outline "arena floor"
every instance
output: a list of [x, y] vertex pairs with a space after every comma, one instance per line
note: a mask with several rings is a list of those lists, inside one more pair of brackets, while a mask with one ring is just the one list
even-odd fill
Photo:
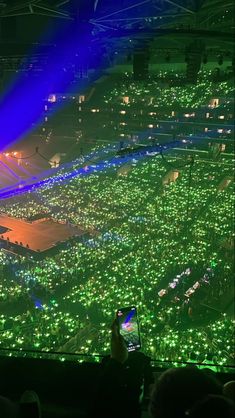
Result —
[[68, 240], [69, 238], [82, 236], [86, 231], [79, 227], [69, 226], [71, 225], [57, 223], [49, 219], [42, 219], [32, 222], [27, 222], [24, 220], [19, 219], [0, 214], [0, 226], [6, 228], [8, 230], [1, 234], [0, 239], [7, 240], [12, 243], [22, 243], [24, 247], [28, 246], [31, 250], [43, 252], [53, 247], [59, 242]]

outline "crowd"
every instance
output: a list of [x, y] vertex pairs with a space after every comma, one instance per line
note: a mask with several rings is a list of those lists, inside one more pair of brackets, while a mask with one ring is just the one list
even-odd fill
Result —
[[[70, 396], [68, 401], [67, 392], [62, 390], [63, 385], [60, 380], [60, 397], [56, 396], [56, 415], [51, 407], [51, 402], [53, 398], [53, 383], [50, 388], [50, 378], [45, 371], [47, 378], [44, 383], [49, 389], [47, 398], [43, 394], [43, 390], [39, 385], [38, 392], [27, 390], [23, 392], [19, 401], [0, 396], [0, 416], [6, 418], [39, 418], [43, 416], [63, 416], [63, 408], [66, 412], [66, 416], [73, 416], [91, 418], [143, 418], [143, 412], [148, 406], [148, 418], [182, 418], [186, 416], [190, 418], [206, 418], [210, 416], [217, 418], [232, 418], [234, 414], [234, 397], [235, 381], [231, 380], [223, 384], [217, 375], [207, 368], [202, 370], [192, 365], [180, 368], [170, 368], [154, 379], [150, 364], [150, 358], [141, 353], [128, 353], [126, 345], [119, 331], [118, 321], [114, 320], [111, 327], [110, 350], [110, 355], [105, 358], [99, 368], [94, 368], [95, 379], [91, 380], [91, 372], [87, 382], [79, 376], [79, 368], [77, 368], [76, 394], [74, 399]], [[78, 392], [81, 383], [85, 391], [82, 402]], [[56, 373], [56, 380], [63, 378], [60, 374]], [[50, 402], [50, 410], [49, 414], [47, 400]], [[67, 382], [70, 391], [72, 382]], [[28, 383], [32, 385], [32, 379], [28, 379]], [[32, 372], [35, 366], [31, 362]], [[41, 367], [45, 366], [42, 361]]]
[[[212, 71], [200, 71], [198, 85], [188, 85], [183, 77], [183, 72], [160, 71], [156, 74], [152, 74], [144, 81], [134, 81], [130, 74], [114, 76], [107, 83], [107, 78], [100, 83], [93, 92], [91, 100], [84, 101], [81, 105], [75, 98], [66, 100], [66, 107], [63, 106], [59, 112], [45, 113], [46, 121], [41, 129], [52, 132], [49, 142], [57, 141], [59, 135], [62, 141], [67, 136], [68, 142], [73, 139], [72, 157], [77, 146], [76, 154], [82, 152], [96, 142], [103, 143], [113, 140], [140, 137], [142, 131], [159, 129], [159, 133], [172, 135], [196, 133], [202, 130], [201, 123], [205, 123], [205, 129], [209, 132], [211, 123], [218, 123], [217, 138], [223, 136], [231, 139], [231, 130], [222, 126], [226, 120], [231, 126], [233, 117], [234, 99], [234, 88], [232, 80], [215, 82]], [[179, 121], [188, 122], [178, 126]], [[68, 154], [70, 149], [66, 147], [66, 151]], [[153, 136], [151, 131], [148, 136]], [[195, 122], [194, 126], [189, 122]], [[176, 80], [173, 84], [171, 79]], [[174, 125], [169, 124], [173, 121]]]
[[[149, 78], [149, 80], [137, 83], [132, 80], [131, 75], [128, 74], [111, 89], [104, 96], [105, 103], [112, 105], [115, 103], [123, 104], [123, 108], [133, 106], [140, 104], [143, 106], [152, 106], [161, 109], [170, 109], [175, 110], [188, 108], [189, 109], [198, 109], [203, 106], [208, 106], [209, 103], [212, 97], [232, 97], [234, 93], [234, 87], [232, 81], [222, 81], [215, 83], [213, 79], [211, 71], [200, 71], [198, 80], [196, 85], [188, 85], [185, 83], [180, 85], [169, 83], [169, 76], [167, 71], [161, 71], [156, 79]], [[181, 78], [181, 74], [174, 73], [172, 76], [176, 80]], [[122, 102], [125, 97], [130, 100]]]
[[[106, 330], [117, 308], [135, 304], [138, 308], [142, 339], [142, 351], [153, 358], [165, 360], [209, 362], [222, 365], [234, 363], [233, 342], [233, 321], [223, 310], [231, 295], [233, 266], [231, 240], [233, 232], [233, 187], [231, 182], [220, 188], [221, 180], [233, 177], [233, 167], [222, 160], [206, 161], [197, 157], [192, 167], [192, 178], [189, 186], [190, 169], [183, 151], [176, 156], [147, 156], [137, 163], [133, 158], [124, 173], [117, 169], [76, 177], [64, 183], [43, 186], [30, 193], [1, 202], [1, 210], [9, 215], [30, 219], [40, 213], [49, 215], [56, 221], [68, 221], [73, 225], [81, 225], [97, 233], [80, 241], [72, 240], [55, 255], [37, 261], [29, 256], [13, 256], [0, 249], [0, 348], [8, 348], [63, 351], [76, 353], [105, 354], [110, 346]], [[164, 176], [173, 170], [179, 173], [177, 180], [163, 185]], [[190, 274], [181, 274], [187, 270]]]

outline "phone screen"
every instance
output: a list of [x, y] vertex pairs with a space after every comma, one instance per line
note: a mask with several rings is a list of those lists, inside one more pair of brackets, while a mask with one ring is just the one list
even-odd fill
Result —
[[127, 346], [128, 351], [133, 351], [139, 349], [141, 346], [139, 328], [138, 320], [137, 315], [137, 308], [134, 306], [130, 306], [132, 307], [122, 308], [117, 311], [117, 321], [118, 319], [120, 333], [124, 339]]

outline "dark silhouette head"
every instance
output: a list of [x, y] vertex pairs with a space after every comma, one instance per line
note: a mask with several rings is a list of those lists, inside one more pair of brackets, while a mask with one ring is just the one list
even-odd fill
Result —
[[229, 399], [223, 396], [217, 395], [207, 395], [206, 397], [199, 401], [195, 403], [191, 410], [186, 412], [186, 416], [189, 418], [206, 418], [210, 417], [217, 418], [234, 418], [234, 403]]
[[0, 395], [0, 417], [3, 418], [18, 418], [19, 416], [19, 410], [17, 405], [15, 404], [10, 400], [4, 397], [1, 397]]
[[223, 392], [224, 396], [225, 396], [235, 402], [235, 380], [231, 380], [233, 381], [226, 382], [223, 387]]
[[222, 387], [218, 381], [212, 376], [194, 367], [182, 368], [170, 369], [163, 373], [155, 385], [152, 393], [149, 410], [152, 418], [180, 418], [184, 417], [187, 410], [190, 410], [195, 403], [209, 394], [222, 395]]

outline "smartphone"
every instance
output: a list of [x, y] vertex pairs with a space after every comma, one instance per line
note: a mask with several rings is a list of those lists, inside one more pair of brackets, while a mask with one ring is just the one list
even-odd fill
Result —
[[127, 346], [128, 351], [133, 351], [137, 350], [141, 348], [141, 343], [140, 336], [138, 319], [137, 314], [137, 308], [134, 306], [131, 306], [127, 307], [118, 309], [116, 314], [120, 332]]

